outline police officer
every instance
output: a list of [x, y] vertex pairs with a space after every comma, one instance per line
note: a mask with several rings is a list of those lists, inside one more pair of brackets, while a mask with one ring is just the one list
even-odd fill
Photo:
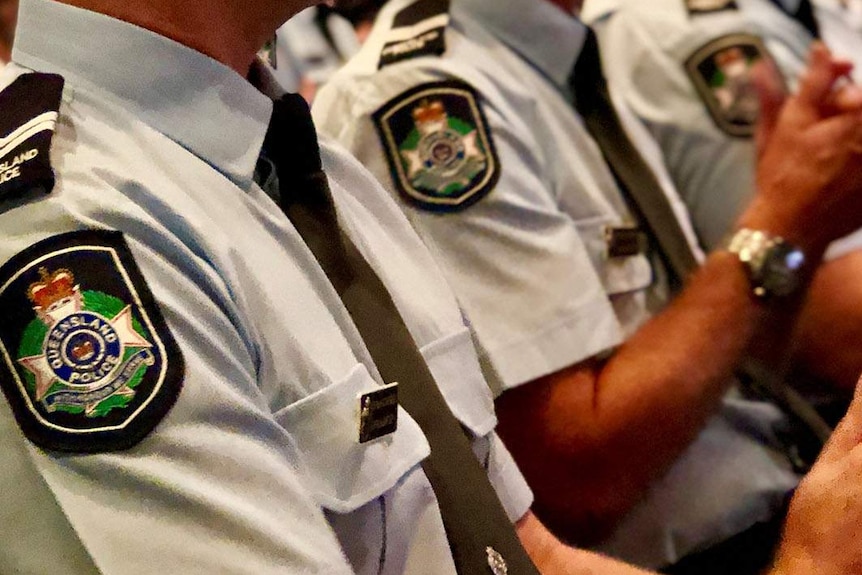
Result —
[[[741, 0], [737, 2], [714, 1], [659, 0], [650, 4], [621, 0], [587, 0], [582, 17], [595, 26], [605, 53], [604, 66], [610, 82], [651, 131], [661, 148], [668, 170], [691, 214], [698, 236], [709, 249], [721, 245], [740, 212], [754, 193], [754, 116], [733, 118], [720, 104], [721, 62], [736, 50], [744, 56], [736, 64], [740, 82], [750, 85], [753, 64], [766, 57], [778, 64], [790, 92], [794, 90], [812, 40], [819, 37], [839, 56], [847, 58], [856, 64], [852, 77], [858, 80], [862, 69], [862, 36], [852, 26], [852, 7], [846, 3], [821, 0]], [[797, 365], [810, 376], [851, 389], [862, 366], [862, 356], [840, 344], [862, 338], [856, 308], [858, 277], [860, 236], [856, 234], [833, 245], [817, 278], [801, 320]]]
[[276, 77], [284, 89], [293, 92], [300, 92], [308, 101], [312, 101], [318, 86], [322, 84], [358, 50], [359, 42], [351, 22], [324, 6], [314, 6], [298, 14], [279, 28], [273, 42], [268, 48], [268, 59], [275, 71]]
[[[19, 573], [401, 573], [454, 573], [436, 501], [418, 464], [429, 447], [411, 417], [398, 408], [398, 427], [360, 445], [354, 411], [361, 397], [374, 406], [382, 381], [365, 345], [305, 240], [264, 191], [290, 193], [300, 182], [275, 182], [260, 151], [273, 105], [243, 78], [249, 74], [268, 92], [274, 79], [252, 62], [254, 50], [299, 4], [230, 5], [229, 14], [249, 24], [216, 32], [198, 23], [228, 20], [212, 3], [188, 2], [178, 14], [174, 4], [151, 1], [111, 3], [112, 16], [50, 0], [25, 0], [15, 62], [0, 78], [4, 141], [0, 217], [3, 246], [0, 289], [3, 400], [0, 404], [1, 559], [4, 571]], [[369, 176], [340, 151], [323, 143], [323, 158], [345, 229], [385, 282], [454, 414], [467, 429], [523, 539], [543, 571], [563, 573], [584, 569], [622, 575], [636, 570], [560, 545], [524, 507], [529, 498], [503, 448], [487, 431], [494, 423], [457, 308], [409, 227]], [[852, 456], [860, 408], [803, 493], [776, 575], [804, 574], [812, 560], [828, 575], [849, 573], [862, 552], [832, 508], [840, 505], [853, 525], [861, 518], [859, 465]], [[317, 148], [296, 123], [294, 152]], [[506, 573], [503, 557], [469, 571]], [[159, 34], [170, 21], [172, 35], [201, 52]], [[838, 474], [849, 480], [822, 487]], [[827, 544], [811, 537], [810, 522]]]
[[[585, 540], [612, 530], [603, 548], [646, 566], [663, 567], [693, 552], [766, 523], [776, 536], [785, 497], [798, 480], [792, 449], [776, 431], [786, 419], [774, 405], [741, 395], [730, 377], [753, 342], [778, 350], [795, 309], [790, 291], [801, 295], [807, 282], [795, 266], [803, 252], [812, 270], [828, 240], [847, 232], [848, 211], [816, 215], [807, 209], [817, 198], [794, 186], [808, 180], [810, 147], [797, 139], [805, 129], [773, 135], [763, 159], [761, 189], [740, 223], [733, 248], [712, 253], [675, 302], [669, 305], [672, 270], [689, 265], [676, 260], [699, 255], [686, 213], [662, 167], [658, 150], [626, 108], [618, 106], [616, 119], [575, 114], [572, 106], [593, 105], [600, 88], [592, 37], [573, 14], [579, 3], [541, 0], [509, 0], [492, 4], [478, 0], [393, 0], [382, 12], [361, 53], [320, 92], [314, 109], [321, 129], [339, 139], [385, 182], [443, 267], [468, 317], [497, 400], [501, 434], [533, 487], [538, 515], [569, 537]], [[664, 203], [664, 224], [677, 228], [675, 246], [665, 245], [633, 196], [650, 178]], [[643, 151], [641, 160], [618, 148], [598, 148], [598, 139], [615, 121], [622, 124], [612, 139], [620, 143], [627, 133]], [[775, 291], [762, 263], [794, 252], [771, 270], [791, 282]], [[625, 154], [640, 165], [635, 185], [625, 185], [632, 167], [605, 159]], [[844, 144], [818, 142], [817, 153], [829, 153]], [[793, 150], [795, 162], [784, 162], [778, 149]], [[847, 68], [835, 64], [829, 69], [840, 76]], [[802, 246], [799, 253], [778, 237]], [[819, 67], [825, 55], [821, 50], [814, 59]], [[853, 115], [842, 118], [855, 130]], [[806, 88], [803, 100], [819, 92]], [[595, 119], [602, 129], [589, 132]]]
[[[433, 492], [420, 465], [430, 451], [424, 435], [405, 411], [390, 403], [384, 427], [363, 415], [385, 382], [326, 276], [290, 222], [254, 180], [273, 104], [245, 79], [254, 50], [299, 3], [231, 4], [231, 11], [249, 12], [248, 21], [271, 20], [272, 30], [232, 26], [213, 39], [199, 21], [228, 21], [206, 2], [184, 3], [180, 15], [169, 2], [112, 2], [112, 16], [51, 0], [24, 0], [14, 61], [2, 76], [3, 157], [0, 218], [2, 275], [2, 433], [4, 464], [0, 468], [3, 538], [0, 549], [4, 573], [66, 573], [222, 572], [235, 573], [452, 573], [453, 562]], [[473, 447], [512, 518], [541, 534], [527, 513], [533, 496], [496, 436], [492, 401], [456, 303], [403, 216], [352, 158], [324, 143], [322, 153], [343, 223], [387, 285], [453, 412], [473, 439]], [[199, 51], [128, 22], [136, 22], [195, 46]], [[297, 134], [290, 134], [302, 151], [312, 145]], [[269, 89], [275, 84], [263, 71], [255, 75]], [[282, 194], [296, 183], [281, 181]], [[359, 436], [365, 422], [370, 437]]]
[[707, 245], [716, 247], [732, 224], [742, 205], [751, 196], [751, 147], [752, 121], [728, 122], [710, 89], [709, 69], [720, 71], [714, 60], [734, 47], [745, 52], [744, 77], [749, 78], [752, 64], [768, 54], [783, 73], [789, 89], [794, 89], [812, 40], [821, 37], [836, 54], [857, 62], [862, 49], [862, 37], [851, 31], [845, 9], [836, 3], [793, 0], [744, 0], [740, 2], [679, 0], [662, 0], [647, 10], [637, 3], [620, 0], [590, 0], [585, 3], [583, 19], [594, 26], [606, 51], [615, 55], [603, 61], [610, 80], [654, 134], [666, 158], [670, 173], [691, 210], [699, 233]]

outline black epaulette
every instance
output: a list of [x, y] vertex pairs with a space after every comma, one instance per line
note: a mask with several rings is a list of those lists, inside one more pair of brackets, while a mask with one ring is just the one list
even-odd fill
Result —
[[449, 22], [450, 0], [418, 0], [396, 14], [386, 42], [381, 52], [378, 68], [380, 69], [391, 64], [425, 55], [441, 55], [446, 51], [445, 32]]
[[738, 10], [738, 6], [734, 0], [685, 0], [685, 4], [689, 14], [694, 15], [724, 11], [729, 10]]
[[0, 200], [30, 192], [51, 193], [56, 182], [50, 159], [50, 149], [59, 113], [65, 79], [57, 74], [29, 73], [21, 76], [0, 93]]

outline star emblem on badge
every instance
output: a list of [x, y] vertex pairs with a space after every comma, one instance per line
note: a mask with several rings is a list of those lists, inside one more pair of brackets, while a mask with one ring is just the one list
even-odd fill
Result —
[[[57, 381], [81, 389], [96, 389], [115, 372], [127, 348], [147, 349], [153, 346], [134, 329], [132, 307], [128, 305], [110, 320], [95, 312], [86, 310], [80, 288], [75, 282], [73, 273], [67, 269], [60, 269], [50, 273], [43, 267], [39, 271], [41, 279], [30, 286], [27, 296], [33, 304], [33, 310], [48, 329], [43, 346], [43, 354], [18, 359], [18, 363], [27, 369], [35, 377], [35, 397], [37, 401], [42, 401]], [[115, 392], [122, 395], [134, 395], [134, 391], [126, 386]], [[87, 404], [87, 412], [92, 412], [96, 404]]]

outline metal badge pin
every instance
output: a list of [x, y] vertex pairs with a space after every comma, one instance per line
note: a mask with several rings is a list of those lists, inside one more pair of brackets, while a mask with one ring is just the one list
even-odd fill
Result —
[[488, 561], [488, 565], [494, 575], [508, 575], [508, 568], [505, 560], [502, 555], [493, 548], [489, 546], [486, 550]]
[[604, 232], [606, 247], [606, 254], [608, 258], [627, 257], [643, 254], [647, 251], [648, 241], [645, 233], [635, 226], [606, 226]]
[[391, 434], [397, 430], [398, 408], [398, 383], [393, 383], [359, 396], [358, 417], [359, 421], [358, 440], [361, 445]]

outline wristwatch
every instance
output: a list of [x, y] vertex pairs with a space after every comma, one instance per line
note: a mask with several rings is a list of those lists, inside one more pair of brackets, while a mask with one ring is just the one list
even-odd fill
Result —
[[737, 256], [746, 269], [753, 293], [757, 298], [785, 297], [793, 294], [800, 286], [802, 273], [806, 260], [805, 254], [799, 249], [778, 236], [774, 236], [762, 231], [743, 228], [735, 233], [726, 244], [726, 248]]

